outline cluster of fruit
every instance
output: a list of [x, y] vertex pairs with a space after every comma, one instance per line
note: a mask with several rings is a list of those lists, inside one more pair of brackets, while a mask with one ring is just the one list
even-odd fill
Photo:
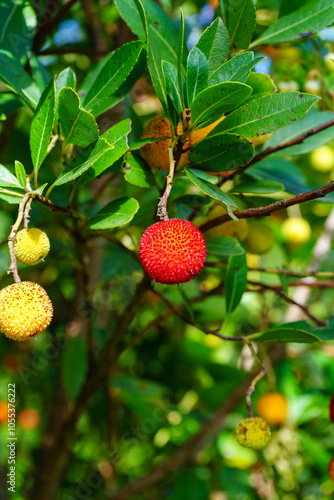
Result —
[[[6, 287], [0, 291], [0, 329], [8, 338], [19, 341], [26, 340], [35, 336], [45, 330], [52, 320], [53, 308], [51, 301], [46, 292], [39, 284], [28, 281], [15, 283]], [[49, 251], [50, 247], [50, 243], [46, 234], [38, 228], [23, 229], [16, 234], [14, 241], [14, 250], [16, 258], [21, 262], [28, 265], [35, 265], [45, 258]]]
[[280, 393], [273, 392], [260, 397], [257, 403], [257, 409], [258, 417], [251, 417], [241, 420], [236, 428], [235, 433], [238, 443], [243, 446], [255, 450], [263, 449], [271, 440], [271, 432], [270, 425], [279, 425], [285, 422], [287, 417], [288, 407], [286, 398]]

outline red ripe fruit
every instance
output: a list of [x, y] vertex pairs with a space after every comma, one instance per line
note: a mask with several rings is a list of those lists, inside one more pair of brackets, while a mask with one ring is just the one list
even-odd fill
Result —
[[334, 424], [334, 396], [333, 396], [330, 401], [329, 407], [330, 419]]
[[149, 227], [142, 236], [139, 246], [139, 254], [141, 262], [148, 276], [159, 283], [168, 284], [172, 284], [185, 283], [196, 277], [203, 268], [206, 258], [206, 244], [203, 235], [196, 226], [189, 221], [180, 219], [170, 219], [170, 220], [158, 222]]

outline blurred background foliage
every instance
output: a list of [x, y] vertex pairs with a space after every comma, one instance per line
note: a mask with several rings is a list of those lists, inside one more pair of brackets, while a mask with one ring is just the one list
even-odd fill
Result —
[[[249, 368], [248, 352], [240, 356], [240, 346], [204, 334], [172, 314], [156, 325], [153, 321], [167, 309], [164, 300], [152, 291], [147, 291], [136, 319], [127, 332], [124, 344], [143, 331], [140, 341], [124, 352], [116, 365], [110, 367], [112, 378], [95, 395], [79, 422], [70, 461], [57, 498], [111, 498], [116, 484], [119, 488], [146, 474], [198, 431], [208, 417], [233, 395]], [[95, 283], [92, 311], [82, 297], [82, 244], [73, 220], [34, 203], [31, 213], [31, 224], [46, 231], [51, 241], [51, 250], [45, 263], [32, 268], [19, 265], [22, 280], [36, 281], [46, 289], [54, 305], [54, 318], [48, 333], [28, 342], [14, 343], [1, 336], [0, 409], [1, 435], [6, 433], [7, 383], [16, 383], [17, 411], [17, 493], [8, 495], [14, 499], [24, 499], [38, 474], [38, 455], [49, 421], [58, 416], [50, 413], [57, 383], [63, 379], [65, 397], [73, 401], [78, 394], [87, 371], [86, 345], [79, 332], [88, 314], [94, 316], [94, 340], [101, 350], [115, 322], [116, 313], [126, 305], [142, 275], [141, 265], [116, 245], [114, 238], [136, 251], [141, 234], [153, 221], [158, 190], [140, 188], [125, 182], [118, 165], [110, 167], [107, 183], [98, 179], [83, 187], [76, 202], [84, 214], [95, 212], [115, 196], [133, 196], [140, 201], [140, 209], [130, 224], [113, 232], [109, 243], [99, 239], [89, 242], [94, 260], [91, 271]], [[289, 406], [288, 420], [281, 426], [273, 427], [273, 440], [263, 453], [246, 450], [236, 443], [233, 432], [238, 421], [247, 415], [244, 399], [230, 412], [218, 437], [193, 458], [193, 462], [148, 492], [143, 492], [133, 498], [180, 500], [251, 500], [255, 499], [312, 500], [333, 498], [334, 486], [327, 473], [328, 462], [334, 453], [334, 430], [328, 415], [328, 405], [334, 386], [333, 344], [287, 345], [285, 354], [257, 386], [253, 402], [268, 391], [278, 391], [286, 396]], [[135, 38], [120, 16], [114, 3], [108, 0], [73, 2], [73, 6], [44, 38], [34, 39], [35, 27], [40, 31], [50, 3], [43, 1], [26, 2], [21, 14], [32, 31], [17, 36], [17, 59], [28, 57], [26, 68], [44, 85], [51, 75], [71, 66], [80, 84], [89, 70], [104, 55]], [[322, 97], [311, 112], [315, 121], [317, 111], [333, 111], [334, 73], [324, 57], [334, 49], [334, 28], [329, 28], [298, 42], [260, 47], [255, 54], [267, 56], [255, 69], [270, 75], [280, 91], [299, 90], [314, 93]], [[288, 214], [279, 212], [266, 221], [274, 233], [274, 243], [269, 252], [261, 256], [247, 255], [250, 267], [283, 267], [304, 272], [312, 262], [314, 247], [332, 208], [332, 198], [292, 208], [289, 216], [302, 216], [312, 227], [312, 235], [302, 246], [284, 240], [281, 227]], [[309, 147], [268, 159], [267, 170], [273, 167], [282, 172], [282, 161], [293, 162], [282, 184], [290, 181], [296, 190], [328, 183], [334, 174], [334, 132], [330, 129]], [[32, 113], [14, 97], [0, 100], [0, 162], [13, 172], [14, 160], [20, 160], [30, 172], [29, 132]], [[138, 140], [146, 123], [162, 110], [143, 63], [138, 71], [138, 80], [126, 98], [96, 119], [102, 131], [124, 118], [132, 119], [132, 140]], [[251, 333], [283, 321], [288, 307], [274, 292], [258, 293], [250, 290], [224, 324], [224, 334], [230, 336]], [[214, 329], [226, 318], [221, 295], [200, 293], [212, 290], [221, 283], [223, 270], [207, 266], [198, 278], [182, 286], [199, 324]], [[180, 6], [185, 13], [187, 45], [192, 48], [203, 29], [217, 16], [217, 2], [161, 0], [161, 5], [178, 26]], [[3, 202], [0, 206], [0, 270], [1, 288], [10, 284], [7, 237], [16, 217], [17, 205]], [[300, 6], [297, 0], [258, 0], [256, 37], [275, 20]], [[334, 290], [313, 288], [309, 298], [309, 308], [316, 317], [326, 320], [332, 313]], [[170, 208], [172, 216], [187, 217], [191, 210], [179, 197], [193, 194], [185, 181], [179, 180], [172, 193]], [[245, 192], [238, 194], [239, 209], [275, 201], [275, 194], [250, 195]], [[184, 299], [177, 287], [158, 286], [154, 288], [175, 305], [183, 303]], [[279, 276], [252, 271], [247, 278], [272, 286], [283, 284]], [[41, 172], [41, 182], [51, 182], [59, 172], [51, 154]], [[1, 493], [6, 497], [6, 439], [1, 439]], [[332, 247], [319, 264], [319, 272], [333, 269], [334, 255]], [[53, 191], [53, 202], [66, 205], [69, 187]], [[155, 173], [161, 185], [165, 173]], [[205, 217], [205, 205], [197, 217]], [[7, 2], [1, 1], [0, 8], [5, 11]], [[275, 133], [267, 142], [274, 145]], [[265, 357], [265, 349], [260, 345], [259, 352]], [[244, 183], [253, 179], [245, 175]]]

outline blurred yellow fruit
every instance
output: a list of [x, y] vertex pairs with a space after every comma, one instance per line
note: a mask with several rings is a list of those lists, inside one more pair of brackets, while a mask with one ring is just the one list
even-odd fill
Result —
[[310, 153], [310, 157], [311, 163], [315, 170], [322, 172], [327, 172], [331, 171], [334, 167], [334, 149], [326, 145], [324, 145], [314, 150]]
[[267, 225], [262, 222], [258, 221], [254, 221], [248, 225], [248, 234], [245, 240], [245, 244], [247, 252], [257, 255], [261, 255], [266, 253], [270, 251], [274, 244], [275, 240], [274, 234], [271, 228]]
[[330, 72], [334, 72], [334, 53], [330, 52], [324, 56], [324, 60], [326, 67]]
[[312, 232], [310, 225], [307, 220], [300, 217], [292, 217], [285, 220], [282, 225], [282, 235], [285, 241], [293, 245], [300, 245], [306, 243], [310, 239]]
[[320, 80], [314, 79], [309, 79], [311, 80], [307, 80], [304, 84], [304, 90], [310, 94], [318, 95], [321, 91], [322, 87], [322, 84]]
[[271, 135], [271, 133], [267, 134], [266, 134], [258, 136], [253, 137], [250, 139], [255, 147], [261, 145], [267, 141]]
[[[205, 232], [205, 239], [210, 239], [216, 237], [227, 236], [236, 238], [239, 237], [242, 241], [246, 238], [248, 231], [248, 225], [246, 219], [241, 219], [237, 221], [233, 220], [224, 223], [209, 230]], [[226, 210], [221, 206], [217, 205], [210, 211], [208, 216], [204, 217], [198, 218], [195, 222], [197, 226], [216, 218], [226, 214]]]
[[271, 433], [269, 425], [265, 420], [259, 417], [250, 417], [242, 420], [237, 426], [235, 432], [236, 438], [239, 444], [247, 448], [258, 450], [264, 448], [269, 442], [271, 438]]
[[298, 91], [299, 89], [299, 84], [295, 81], [281, 81], [277, 83], [277, 87], [280, 93], [281, 92], [291, 92]]
[[257, 411], [258, 415], [267, 421], [271, 425], [277, 425], [282, 423], [286, 421], [288, 409], [287, 401], [284, 395], [274, 392], [261, 396], [257, 402]]

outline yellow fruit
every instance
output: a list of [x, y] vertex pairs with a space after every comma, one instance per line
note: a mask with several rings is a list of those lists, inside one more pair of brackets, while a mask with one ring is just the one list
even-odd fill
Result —
[[316, 79], [309, 79], [311, 80], [307, 80], [304, 84], [304, 90], [310, 94], [318, 95], [321, 91], [322, 85], [321, 81]]
[[324, 56], [324, 61], [327, 68], [330, 72], [334, 72], [334, 53], [330, 52]]
[[258, 415], [267, 421], [271, 425], [277, 425], [282, 423], [286, 421], [288, 409], [287, 401], [284, 395], [274, 392], [261, 396], [257, 402], [257, 411]]
[[[235, 237], [233, 238], [239, 237], [242, 241], [246, 238], [248, 231], [248, 224], [245, 219], [241, 219], [237, 221], [232, 220], [224, 223], [209, 230], [205, 232], [205, 240], [210, 239], [216, 237], [224, 236]], [[203, 217], [196, 219], [196, 225], [200, 225], [211, 220], [226, 214], [227, 212], [223, 207], [219, 205], [214, 207], [209, 213], [208, 217]]]
[[248, 225], [248, 234], [245, 243], [246, 248], [249, 253], [257, 255], [261, 255], [266, 253], [270, 251], [274, 244], [275, 240], [274, 234], [271, 228], [267, 225], [259, 221], [254, 221]]
[[[164, 139], [164, 140], [146, 145], [141, 148], [141, 153], [143, 157], [150, 166], [155, 169], [168, 171], [170, 163], [169, 160], [169, 153], [168, 149], [171, 144], [171, 139]], [[142, 139], [149, 138], [157, 138], [171, 135], [170, 121], [166, 118], [157, 118], [147, 124], [142, 135]], [[178, 168], [186, 163], [189, 152], [182, 154], [181, 158], [178, 164]], [[177, 134], [181, 135], [183, 132], [182, 124], [180, 122], [177, 128]], [[183, 146], [184, 150], [191, 145], [188, 139]]]
[[4, 333], [8, 338], [19, 341], [26, 340], [44, 331], [50, 323], [52, 318], [53, 312], [52, 304], [46, 292], [41, 286], [36, 283], [30, 282], [23, 282], [10, 285], [0, 291], [0, 331]]
[[258, 136], [253, 137], [250, 139], [255, 147], [261, 145], [267, 141], [271, 135], [271, 133], [267, 134], [266, 134]]
[[331, 171], [334, 167], [334, 149], [326, 145], [324, 145], [314, 150], [310, 154], [310, 159], [313, 166], [315, 170], [322, 172], [327, 172]]
[[16, 235], [14, 241], [14, 249], [17, 259], [21, 262], [28, 265], [35, 265], [42, 261], [48, 255], [50, 248], [50, 243], [46, 234], [38, 228], [21, 229]]
[[236, 438], [240, 445], [250, 449], [258, 450], [264, 448], [269, 442], [271, 438], [271, 433], [269, 425], [263, 418], [257, 417], [250, 417], [242, 420], [237, 426], [235, 432]]
[[281, 81], [277, 83], [277, 87], [280, 93], [281, 92], [292, 92], [297, 91], [299, 90], [299, 86], [297, 82], [295, 81]]
[[310, 239], [312, 232], [310, 225], [307, 220], [300, 217], [292, 217], [285, 220], [282, 225], [282, 235], [285, 241], [293, 245], [300, 245], [306, 243]]

